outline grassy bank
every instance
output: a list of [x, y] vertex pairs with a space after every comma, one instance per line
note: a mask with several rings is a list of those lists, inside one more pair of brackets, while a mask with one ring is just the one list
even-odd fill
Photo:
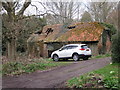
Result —
[[18, 75], [24, 73], [29, 73], [33, 72], [37, 70], [42, 70], [40, 71], [50, 69], [55, 67], [62, 66], [70, 64], [70, 62], [55, 62], [51, 59], [31, 59], [29, 60], [23, 61], [25, 60], [21, 61], [13, 61], [4, 63], [2, 67], [2, 74], [5, 75]]
[[[68, 80], [66, 86], [70, 88], [103, 88], [114, 89], [118, 89], [118, 85], [119, 87], [118, 82], [118, 64], [110, 64], [106, 66], [105, 67], [98, 70], [96, 70], [92, 72], [85, 74], [81, 76], [72, 78], [73, 79]], [[120, 79], [119, 80], [120, 82]]]

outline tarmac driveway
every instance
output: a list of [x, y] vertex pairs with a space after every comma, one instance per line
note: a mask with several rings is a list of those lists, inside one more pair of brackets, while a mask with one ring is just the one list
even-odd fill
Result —
[[47, 71], [42, 72], [40, 71], [35, 72], [30, 74], [25, 74], [17, 76], [6, 76], [2, 77], [2, 88], [60, 88], [64, 87], [64, 85], [65, 81], [73, 77], [81, 75], [86, 73], [103, 67], [110, 63], [111, 59], [110, 57], [106, 57], [108, 58], [94, 59], [89, 60], [74, 62], [73, 60], [73, 64], [72, 64], [65, 66], [59, 67], [55, 69]]

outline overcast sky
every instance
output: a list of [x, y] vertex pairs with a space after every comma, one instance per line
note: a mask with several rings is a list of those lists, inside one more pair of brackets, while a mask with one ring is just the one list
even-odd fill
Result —
[[[41, 2], [60, 2], [58, 1], [67, 2], [73, 1], [71, 0], [30, 0], [32, 1], [32, 5], [35, 5], [35, 6], [31, 6], [31, 5], [25, 10], [24, 15], [36, 15], [37, 14], [38, 15], [44, 13], [45, 11], [43, 7], [39, 2], [38, 4], [38, 1]], [[115, 2], [116, 2], [120, 1], [120, 0], [73, 0], [75, 2], [80, 2], [85, 3], [81, 5], [81, 12], [80, 10], [81, 14], [86, 10], [87, 10], [87, 9], [84, 4], [88, 4], [86, 3], [93, 1], [91, 2], [96, 2], [101, 1], [99, 2], [105, 1], [112, 2], [110, 1]], [[21, 3], [25, 1], [26, 0], [21, 0]], [[37, 6], [38, 10], [36, 12], [36, 7], [34, 7]], [[5, 0], [7, 1], [14, 1], [12, 0]], [[4, 0], [3, 0], [3, 1], [4, 1]]]
[[[27, 15], [34, 15], [38, 14], [36, 15], [44, 13], [45, 11], [43, 7], [39, 2], [38, 4], [38, 1], [41, 2], [57, 2], [61, 1], [64, 2], [68, 2], [73, 1], [71, 0], [32, 0], [32, 5], [36, 5], [34, 6], [32, 6], [30, 5], [26, 10], [24, 14]], [[87, 3], [92, 1], [93, 2], [99, 2], [97, 1], [101, 2], [105, 1], [112, 2], [116, 2], [120, 1], [120, 0], [73, 0], [75, 2], [80, 2], [85, 3], [82, 5], [81, 6], [81, 11], [79, 12], [83, 13], [83, 11], [84, 11], [88, 8], [86, 8], [84, 4], [87, 4]], [[36, 7], [35, 6], [37, 6], [38, 10], [39, 11], [36, 11]], [[24, 1], [25, 0], [23, 0], [23, 1]]]
[[[60, 1], [67, 2], [73, 1], [71, 0], [32, 0], [32, 5], [29, 6], [24, 13], [26, 15], [36, 15], [37, 13], [37, 15], [41, 14], [45, 12], [44, 7], [39, 3], [38, 2], [38, 1], [41, 2], [51, 2], [51, 1], [55, 2], [53, 1], [58, 2]], [[73, 0], [75, 2], [81, 2], [85, 4], [87, 4], [88, 1], [91, 1], [89, 0]], [[82, 3], [81, 7], [81, 11], [80, 11], [82, 14], [85, 9], [86, 11], [86, 8]], [[35, 8], [36, 5], [38, 9], [36, 12], [36, 7]], [[35, 6], [31, 6], [34, 5], [35, 5]], [[84, 10], [83, 11], [83, 9], [84, 9]]]

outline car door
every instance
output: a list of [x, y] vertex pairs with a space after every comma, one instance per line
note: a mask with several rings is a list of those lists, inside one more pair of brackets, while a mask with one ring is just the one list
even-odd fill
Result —
[[64, 47], [60, 49], [58, 55], [59, 53], [59, 58], [65, 58], [66, 56], [67, 46]]
[[72, 46], [68, 46], [65, 54], [67, 58], [68, 57], [71, 57], [72, 55]]
[[74, 54], [75, 48], [79, 47], [78, 46], [72, 45], [70, 47], [69, 45], [66, 51], [67, 58], [68, 57], [72, 57], [73, 52]]

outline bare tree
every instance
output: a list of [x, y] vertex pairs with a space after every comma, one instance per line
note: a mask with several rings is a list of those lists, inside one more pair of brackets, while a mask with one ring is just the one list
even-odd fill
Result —
[[116, 6], [117, 2], [109, 2], [103, 1], [105, 2], [100, 2], [100, 0], [97, 1], [99, 2], [90, 2], [88, 7], [86, 4], [86, 6], [90, 12], [93, 17], [94, 21], [105, 22], [106, 22], [107, 19], [109, 15]]
[[118, 26], [118, 11], [116, 7], [108, 16], [107, 21], [107, 23], [113, 24], [117, 30]]
[[47, 20], [48, 24], [54, 23], [52, 24], [61, 23], [65, 23], [72, 22], [74, 17], [80, 16], [80, 12], [77, 11], [80, 11], [80, 7], [81, 3], [79, 2], [73, 2], [72, 0], [69, 2], [60, 2], [62, 1], [58, 2], [44, 2], [46, 3], [39, 2], [44, 8], [47, 13], [46, 17], [49, 19]]
[[16, 55], [16, 40], [20, 32], [20, 31], [18, 30], [19, 26], [17, 23], [21, 18], [22, 16], [23, 18], [23, 14], [27, 7], [31, 4], [31, 0], [25, 0], [25, 1], [22, 5], [20, 1], [22, 0], [14, 0], [10, 2], [6, 0], [2, 2], [2, 7], [6, 12], [6, 18], [7, 22], [3, 24], [6, 24], [4, 25], [7, 31], [6, 36], [8, 39], [8, 49], [7, 47], [8, 51], [7, 49], [8, 53], [8, 58], [11, 59], [15, 59]]

